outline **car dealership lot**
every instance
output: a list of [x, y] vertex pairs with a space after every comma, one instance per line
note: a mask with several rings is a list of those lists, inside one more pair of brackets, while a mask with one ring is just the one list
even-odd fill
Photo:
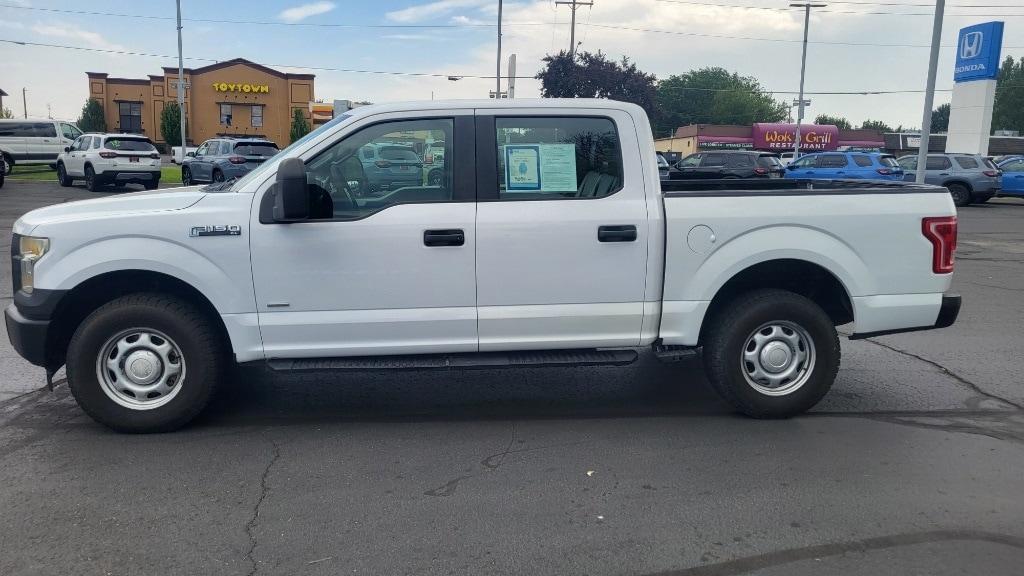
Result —
[[[0, 411], [0, 573], [331, 574], [337, 573], [742, 574], [908, 573], [1016, 573], [1024, 555], [1024, 387], [1018, 374], [1024, 286], [1024, 201], [999, 199], [961, 210], [959, 256], [954, 287], [965, 299], [958, 323], [949, 329], [843, 343], [844, 360], [835, 387], [811, 416], [769, 423], [733, 416], [707, 389], [697, 363], [662, 365], [648, 356], [627, 368], [525, 369], [495, 371], [274, 375], [252, 368], [238, 371], [207, 414], [180, 433], [152, 436], [116, 436], [85, 417], [61, 385], [53, 392], [26, 392], [42, 384], [42, 372], [16, 357], [3, 337], [0, 350]], [[36, 206], [95, 196], [84, 189], [9, 180], [0, 191], [0, 249], [9, 250], [9, 226], [18, 215]], [[0, 303], [10, 302], [10, 266], [3, 266]]]

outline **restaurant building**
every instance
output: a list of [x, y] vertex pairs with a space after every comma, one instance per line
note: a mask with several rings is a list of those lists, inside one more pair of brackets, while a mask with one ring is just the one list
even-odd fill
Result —
[[[210, 138], [224, 136], [268, 138], [282, 147], [290, 144], [290, 126], [294, 110], [300, 110], [310, 121], [314, 94], [314, 75], [285, 73], [239, 58], [202, 67], [184, 69], [187, 145], [196, 145]], [[177, 106], [178, 68], [164, 66], [162, 75], [151, 75], [144, 79], [110, 77], [107, 73], [87, 72], [90, 98], [99, 102], [103, 107], [108, 131], [144, 134], [158, 144], [164, 141], [160, 128], [160, 119], [164, 106]]]
[[[781, 123], [756, 123], [752, 125], [690, 125], [677, 128], [672, 137], [657, 139], [655, 145], [657, 151], [673, 155], [685, 156], [698, 151], [730, 149], [737, 150], [758, 150], [779, 152], [792, 151], [796, 138], [796, 125]], [[883, 135], [875, 130], [845, 130], [833, 125], [802, 124], [800, 150], [805, 152], [842, 150], [851, 148], [864, 149], [882, 149], [886, 146]]]

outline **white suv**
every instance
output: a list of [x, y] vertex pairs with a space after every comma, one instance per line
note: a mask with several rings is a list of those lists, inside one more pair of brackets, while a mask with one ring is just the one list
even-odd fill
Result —
[[76, 179], [84, 179], [89, 190], [96, 191], [106, 184], [113, 184], [119, 187], [129, 183], [142, 184], [148, 190], [157, 189], [161, 174], [161, 160], [157, 149], [147, 137], [135, 134], [84, 134], [76, 139], [72, 145], [64, 149], [57, 159], [58, 180], [63, 187], [71, 186]]

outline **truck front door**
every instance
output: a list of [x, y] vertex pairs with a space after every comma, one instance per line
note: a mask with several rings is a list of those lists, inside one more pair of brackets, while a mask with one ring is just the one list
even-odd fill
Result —
[[[272, 222], [273, 189], [263, 190], [255, 201], [251, 225], [251, 258], [261, 334], [267, 358], [325, 357], [477, 351], [475, 195], [475, 169], [472, 110], [446, 110], [434, 113], [376, 115], [356, 121], [340, 139], [319, 145], [304, 156], [310, 200], [310, 220], [293, 223]], [[400, 145], [414, 148], [426, 141], [444, 141], [447, 147], [439, 186], [409, 185], [376, 195], [368, 194], [369, 181], [357, 151], [368, 145]]]
[[657, 173], [646, 174], [634, 122], [625, 111], [572, 109], [560, 116], [556, 108], [477, 110], [477, 148], [479, 205], [477, 211], [477, 289], [481, 351], [637, 346], [641, 335], [647, 275], [649, 224], [644, 186], [658, 186]]

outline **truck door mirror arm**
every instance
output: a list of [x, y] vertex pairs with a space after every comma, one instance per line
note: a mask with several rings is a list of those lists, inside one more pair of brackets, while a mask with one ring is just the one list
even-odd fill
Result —
[[306, 220], [309, 216], [309, 194], [308, 190], [305, 164], [300, 158], [289, 158], [282, 161], [278, 167], [276, 177], [276, 187], [273, 213], [275, 222], [294, 222]]

